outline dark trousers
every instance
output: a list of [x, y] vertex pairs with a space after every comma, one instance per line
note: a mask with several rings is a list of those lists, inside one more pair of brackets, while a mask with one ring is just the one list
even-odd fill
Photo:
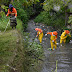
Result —
[[10, 25], [13, 29], [14, 26], [16, 28], [17, 23], [16, 18], [13, 17], [15, 16], [10, 16]]

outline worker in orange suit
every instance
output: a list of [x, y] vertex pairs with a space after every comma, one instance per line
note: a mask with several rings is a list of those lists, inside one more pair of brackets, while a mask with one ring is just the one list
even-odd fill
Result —
[[46, 34], [45, 35], [46, 37], [49, 33], [51, 36], [50, 40], [52, 51], [55, 46], [55, 50], [57, 48], [57, 44], [55, 43], [57, 43], [56, 38], [57, 40], [57, 34], [59, 34], [55, 31], [53, 32], [49, 32]]
[[8, 12], [6, 16], [10, 16], [9, 15], [11, 16], [9, 17], [14, 19], [10, 19], [10, 25], [13, 29], [14, 26], [16, 28], [17, 23], [16, 19], [17, 15], [17, 11], [16, 10], [12, 5], [13, 4], [9, 4], [9, 7]]
[[38, 31], [36, 37], [38, 37], [38, 38], [40, 42], [41, 43], [42, 43], [43, 33], [42, 29], [38, 28], [35, 28], [36, 31]]
[[62, 47], [62, 42], [64, 42], [64, 44], [65, 44], [67, 36], [70, 36], [71, 38], [70, 31], [68, 30], [63, 30], [65, 31], [61, 34], [60, 39], [60, 44]]

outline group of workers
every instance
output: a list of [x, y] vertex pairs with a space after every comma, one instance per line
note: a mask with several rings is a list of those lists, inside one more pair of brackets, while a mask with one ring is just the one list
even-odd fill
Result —
[[[13, 4], [9, 4], [9, 7], [8, 12], [6, 16], [9, 16], [10, 13], [11, 18], [15, 18], [12, 20], [14, 21], [10, 20], [10, 25], [12, 28], [12, 30], [14, 26], [16, 28], [17, 23], [16, 19], [17, 15], [17, 11], [16, 10], [12, 5]], [[57, 47], [57, 43], [56, 38], [57, 40], [57, 33], [58, 35], [57, 31], [53, 31], [55, 32], [49, 32], [46, 34], [45, 35], [46, 37], [49, 33], [51, 36], [50, 40], [52, 51], [55, 46], [55, 50]], [[66, 30], [61, 34], [60, 39], [60, 44], [62, 47], [62, 42], [64, 42], [65, 44], [67, 36], [69, 35], [71, 38], [70, 31]], [[34, 30], [38, 31], [36, 37], [38, 37], [38, 38], [41, 44], [42, 42], [43, 34], [43, 30], [39, 28], [37, 28]]]
[[[56, 50], [57, 46], [57, 40], [56, 42], [57, 38], [57, 33], [58, 35], [57, 31], [53, 31], [55, 32], [49, 32], [45, 34], [46, 37], [49, 33], [51, 36], [50, 40], [51, 46], [52, 51], [54, 47]], [[63, 30], [65, 31], [61, 34], [60, 39], [60, 46], [62, 46], [62, 42], [64, 42], [65, 44], [67, 36], [70, 36], [71, 38], [70, 31], [68, 30]], [[38, 28], [35, 28], [35, 29], [37, 32], [36, 38], [37, 36], [40, 42], [41, 43], [42, 43], [43, 33], [42, 29]]]

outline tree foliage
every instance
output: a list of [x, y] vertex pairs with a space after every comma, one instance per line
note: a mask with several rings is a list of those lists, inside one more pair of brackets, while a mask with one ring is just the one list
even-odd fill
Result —
[[0, 5], [5, 4], [7, 4], [11, 2], [11, 0], [0, 0]]
[[44, 10], [48, 11], [52, 9], [54, 9], [55, 5], [57, 8], [58, 6], [62, 7], [66, 7], [67, 6], [71, 3], [72, 3], [72, 0], [45, 0], [43, 4], [43, 6]]
[[32, 5], [33, 4], [37, 4], [35, 3], [39, 2], [39, 0], [14, 0], [14, 2], [19, 2], [24, 6], [26, 7]]
[[68, 23], [71, 23], [72, 25], [72, 14], [71, 16], [70, 14]]

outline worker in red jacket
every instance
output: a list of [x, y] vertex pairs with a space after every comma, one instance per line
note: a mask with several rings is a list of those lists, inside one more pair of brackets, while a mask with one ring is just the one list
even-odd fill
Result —
[[53, 32], [49, 32], [46, 34], [45, 35], [46, 37], [49, 33], [51, 36], [50, 40], [52, 51], [55, 46], [55, 50], [57, 47], [57, 43], [56, 38], [57, 40], [57, 34], [59, 34], [55, 31]]
[[9, 15], [12, 17], [9, 17], [13, 19], [10, 19], [10, 25], [13, 29], [14, 26], [16, 29], [17, 21], [16, 23], [17, 12], [15, 8], [14, 8], [12, 4], [9, 4], [9, 7], [8, 12], [6, 16], [10, 16]]
[[65, 44], [67, 36], [71, 37], [70, 32], [69, 30], [63, 30], [65, 31], [61, 34], [60, 39], [60, 46], [62, 46], [63, 41], [64, 43]]
[[35, 29], [37, 32], [36, 38], [37, 36], [40, 42], [40, 45], [42, 43], [43, 33], [42, 29], [38, 28], [35, 28]]

